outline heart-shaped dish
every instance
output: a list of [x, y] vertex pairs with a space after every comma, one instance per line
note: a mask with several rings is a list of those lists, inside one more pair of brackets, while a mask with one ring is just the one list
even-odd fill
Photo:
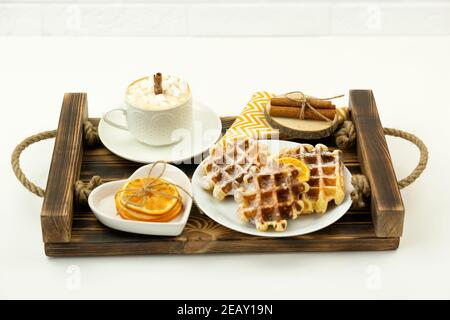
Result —
[[[103, 184], [92, 191], [88, 200], [89, 205], [98, 220], [105, 225], [113, 229], [133, 233], [149, 235], [168, 236], [176, 236], [181, 234], [188, 220], [192, 205], [192, 198], [179, 188], [178, 189], [183, 202], [183, 210], [178, 217], [171, 221], [167, 222], [149, 222], [126, 220], [119, 216], [116, 209], [114, 198], [118, 190], [123, 187], [127, 180], [121, 180]], [[192, 186], [190, 180], [184, 172], [172, 165], [166, 164], [162, 178], [179, 186], [186, 190], [192, 195]], [[151, 168], [154, 164], [149, 164], [138, 169], [128, 180], [148, 177]], [[164, 168], [164, 163], [157, 163], [152, 171], [152, 176], [159, 176]]]

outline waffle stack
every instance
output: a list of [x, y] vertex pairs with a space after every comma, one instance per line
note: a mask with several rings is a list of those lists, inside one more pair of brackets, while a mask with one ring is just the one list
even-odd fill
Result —
[[292, 157], [303, 161], [310, 169], [310, 178], [308, 182], [310, 187], [308, 191], [301, 196], [304, 203], [304, 213], [325, 213], [328, 207], [328, 203], [333, 200], [337, 206], [342, 203], [345, 197], [344, 176], [344, 167], [342, 159], [342, 152], [339, 150], [330, 151], [325, 145], [321, 144], [314, 146], [307, 144], [302, 144], [293, 148], [281, 150], [279, 157]]
[[269, 227], [273, 227], [275, 231], [283, 231], [287, 228], [288, 220], [297, 218], [304, 208], [304, 203], [301, 199], [303, 194], [308, 191], [309, 187], [307, 183], [299, 181], [298, 177], [300, 173], [298, 168], [290, 165], [275, 165], [263, 167], [259, 170], [252, 168], [250, 172], [245, 176], [241, 188], [235, 193], [235, 199], [239, 203], [238, 214], [245, 221], [254, 223], [258, 231], [267, 231]]
[[285, 148], [278, 154], [269, 155], [267, 145], [250, 138], [239, 139], [235, 138], [223, 140], [210, 149], [210, 154], [202, 164], [203, 175], [202, 180], [202, 188], [210, 190], [215, 198], [221, 200], [232, 194], [239, 205], [237, 212], [242, 220], [253, 223], [259, 231], [266, 231], [272, 227], [275, 231], [285, 231], [289, 220], [297, 218], [300, 214], [315, 213], [324, 214], [327, 210], [331, 200], [337, 205], [342, 203], [345, 197], [344, 176], [344, 168], [341, 150], [330, 151], [324, 144], [318, 144], [314, 146], [307, 144], [300, 144], [293, 148]]
[[216, 199], [223, 200], [226, 196], [233, 195], [240, 186], [245, 175], [249, 173], [251, 168], [258, 168], [266, 164], [268, 152], [266, 145], [259, 143], [255, 140], [248, 138], [237, 138], [233, 139], [225, 139], [211, 148], [209, 157], [203, 162], [202, 169], [204, 174], [202, 182], [202, 188], [213, 191], [213, 195]]

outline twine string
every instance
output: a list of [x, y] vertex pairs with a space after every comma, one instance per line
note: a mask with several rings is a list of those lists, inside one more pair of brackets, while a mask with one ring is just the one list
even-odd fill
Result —
[[[183, 187], [175, 183], [169, 182], [170, 181], [160, 182], [166, 170], [167, 166], [167, 162], [161, 160], [153, 163], [150, 168], [146, 178], [144, 178], [144, 184], [142, 188], [126, 188], [122, 189], [117, 193], [121, 194], [125, 194], [121, 197], [121, 204], [125, 206], [131, 205], [139, 207], [144, 207], [148, 200], [154, 195], [159, 195], [168, 198], [176, 199], [182, 203], [182, 198], [179, 193], [175, 195], [169, 193], [161, 190], [156, 187], [166, 185], [171, 185], [176, 187], [184, 192], [188, 196], [192, 199], [193, 198], [189, 191], [188, 191]], [[157, 176], [152, 176], [152, 173], [158, 164], [163, 164], [163, 168]], [[132, 201], [136, 198], [140, 200], [138, 202]]]

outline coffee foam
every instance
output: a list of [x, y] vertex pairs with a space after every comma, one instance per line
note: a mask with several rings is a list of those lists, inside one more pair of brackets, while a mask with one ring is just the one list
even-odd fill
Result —
[[163, 75], [162, 80], [162, 84], [163, 94], [154, 95], [154, 88], [153, 77], [145, 77], [134, 82], [127, 88], [126, 97], [127, 102], [133, 105], [133, 106], [148, 110], [165, 110], [182, 104], [188, 100], [191, 94], [189, 86], [186, 81], [183, 80], [176, 76]]

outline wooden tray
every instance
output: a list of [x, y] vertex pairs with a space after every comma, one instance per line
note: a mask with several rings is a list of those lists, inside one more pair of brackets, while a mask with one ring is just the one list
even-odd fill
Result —
[[[216, 223], [203, 214], [194, 206], [183, 234], [176, 237], [163, 237], [136, 235], [109, 229], [98, 222], [89, 208], [76, 206], [73, 201], [73, 183], [80, 178], [88, 182], [93, 175], [99, 175], [106, 181], [128, 178], [141, 165], [120, 158], [112, 154], [102, 146], [92, 148], [83, 146], [83, 123], [88, 119], [87, 104], [87, 95], [83, 93], [67, 93], [64, 97], [61, 114], [41, 217], [41, 221], [46, 255], [51, 256], [88, 256], [166, 254], [261, 252], [323, 251], [390, 250], [398, 247], [403, 226], [404, 208], [372, 92], [368, 90], [350, 90], [350, 102], [351, 114], [357, 130], [357, 149], [344, 151], [344, 162], [352, 173], [365, 173], [371, 183], [372, 199], [370, 207], [362, 210], [352, 209], [333, 225], [311, 234], [288, 238], [269, 238], [257, 237], [239, 233], [226, 228]], [[233, 117], [222, 118], [224, 131], [230, 126], [234, 119]], [[190, 176], [193, 172], [196, 165], [181, 165], [182, 169]], [[333, 148], [334, 143], [332, 138], [313, 142], [321, 142]], [[97, 126], [99, 119], [89, 119]]]

